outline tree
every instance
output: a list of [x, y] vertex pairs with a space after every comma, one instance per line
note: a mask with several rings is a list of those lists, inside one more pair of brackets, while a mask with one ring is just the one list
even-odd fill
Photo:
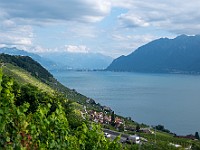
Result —
[[138, 123], [136, 127], [136, 132], [139, 132], [140, 130], [140, 125]]
[[2, 81], [2, 68], [0, 68], [0, 94], [2, 89], [1, 83]]
[[115, 116], [114, 111], [112, 111], [111, 118], [111, 125], [114, 126], [115, 126]]
[[195, 138], [199, 140], [200, 138], [198, 132], [195, 132]]

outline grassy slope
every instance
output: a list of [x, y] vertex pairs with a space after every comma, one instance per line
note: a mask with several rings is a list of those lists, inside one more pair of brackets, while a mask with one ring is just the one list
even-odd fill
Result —
[[21, 84], [26, 84], [28, 83], [39, 88], [41, 90], [50, 94], [54, 92], [54, 91], [51, 87], [44, 83], [43, 83], [34, 77], [28, 72], [24, 70], [17, 66], [11, 65], [13, 64], [6, 63], [5, 65], [4, 63], [3, 69], [3, 73], [14, 78], [15, 78], [16, 81]]
[[58, 91], [64, 94], [68, 100], [74, 101], [80, 103], [78, 104], [86, 105], [88, 109], [91, 109], [100, 110], [100, 109], [99, 105], [95, 105], [89, 104], [86, 103], [87, 97], [77, 92], [66, 87], [60, 83], [54, 78], [51, 78], [51, 81], [47, 81], [47, 80], [43, 82], [39, 79], [36, 77], [35, 77], [29, 72], [15, 65], [8, 63], [4, 63], [3, 68], [3, 73], [7, 75], [14, 78], [19, 84], [27, 84], [27, 83], [37, 87], [41, 90], [50, 94], [55, 93], [55, 91]]
[[5, 73], [7, 73], [7, 75], [11, 75], [18, 80], [19, 83], [29, 83], [37, 87], [46, 91], [52, 92], [54, 90], [63, 93], [66, 97], [67, 99], [78, 102], [81, 104], [85, 104], [87, 99], [89, 99], [87, 97], [77, 92], [66, 87], [60, 83], [55, 79], [51, 73], [50, 73], [43, 67], [37, 62], [35, 61], [31, 58], [27, 56], [13, 56], [5, 54], [0, 54], [0, 63], [5, 64], [7, 65], [5, 66], [4, 67]]

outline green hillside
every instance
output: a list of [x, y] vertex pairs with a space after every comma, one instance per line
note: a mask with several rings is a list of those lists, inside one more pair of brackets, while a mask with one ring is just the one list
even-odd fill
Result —
[[94, 102], [91, 106], [91, 104], [86, 103], [87, 97], [77, 92], [66, 87], [56, 80], [51, 73], [50, 73], [37, 62], [35, 61], [31, 58], [27, 56], [13, 56], [6, 54], [0, 54], [0, 61], [3, 66], [4, 70], [3, 70], [5, 74], [12, 77], [21, 84], [29, 83], [48, 93], [57, 92], [61, 93], [68, 99], [79, 103], [88, 107], [92, 107], [98, 110], [102, 108], [100, 106], [95, 104]]
[[26, 84], [28, 83], [32, 85], [37, 87], [43, 91], [48, 93], [52, 93], [54, 92], [53, 88], [52, 88], [48, 85], [42, 82], [36, 78], [34, 77], [28, 72], [24, 70], [17, 66], [15, 66], [9, 63], [4, 63], [3, 68], [2, 66], [3, 70], [3, 73], [8, 76], [15, 78], [15, 79], [18, 83], [24, 85], [22, 84]]

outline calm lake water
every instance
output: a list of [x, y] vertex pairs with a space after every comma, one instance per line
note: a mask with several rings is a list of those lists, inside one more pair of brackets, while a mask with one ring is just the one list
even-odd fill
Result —
[[136, 73], [114, 72], [86, 72], [66, 71], [60, 72], [53, 72], [54, 75], [61, 83], [70, 88], [75, 89], [79, 92], [89, 97], [93, 98], [96, 102], [110, 107], [114, 110], [116, 114], [122, 115], [126, 117], [130, 117], [134, 120], [140, 123], [144, 123], [150, 125], [156, 125], [161, 124], [165, 126], [169, 130], [178, 134], [186, 134], [195, 133], [196, 131], [200, 132], [200, 76], [187, 75], [167, 74], [146, 74]]

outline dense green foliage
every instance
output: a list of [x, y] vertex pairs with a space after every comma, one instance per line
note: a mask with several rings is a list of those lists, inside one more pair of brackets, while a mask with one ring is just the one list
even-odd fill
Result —
[[171, 132], [167, 129], [165, 129], [164, 125], [158, 125], [153, 128], [157, 130], [164, 132], [169, 133]]
[[99, 149], [121, 149], [122, 147], [120, 143], [115, 140], [112, 142], [106, 139], [103, 134], [101, 130], [100, 126], [90, 123], [81, 119], [79, 121], [79, 125], [71, 127], [71, 123], [68, 121], [68, 117], [72, 114], [74, 115], [74, 118], [80, 117], [78, 113], [74, 114], [73, 107], [70, 111], [69, 107], [64, 107], [72, 104], [67, 100], [62, 97], [58, 96], [60, 94], [55, 94], [55, 96], [50, 96], [46, 93], [42, 93], [35, 87], [28, 85], [21, 87], [14, 83], [13, 79], [2, 75], [1, 69], [0, 72], [0, 148], [3, 149], [70, 149], [68, 150], [75, 149], [86, 149], [90, 150]]

